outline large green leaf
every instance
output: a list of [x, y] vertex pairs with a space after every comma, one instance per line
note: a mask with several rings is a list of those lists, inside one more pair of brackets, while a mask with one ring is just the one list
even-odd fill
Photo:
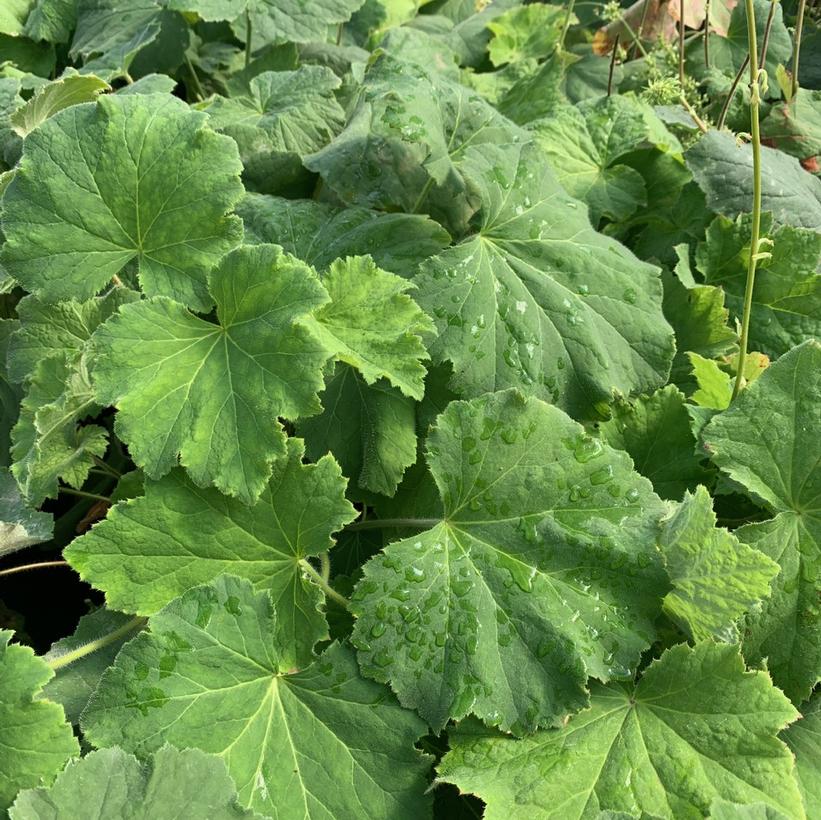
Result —
[[776, 733], [798, 714], [764, 672], [746, 672], [737, 648], [705, 642], [693, 648], [677, 645], [651, 664], [636, 686], [593, 686], [591, 709], [572, 717], [565, 727], [518, 740], [487, 732], [466, 730], [449, 733], [452, 749], [439, 766], [439, 778], [480, 796], [487, 803], [486, 820], [509, 818], [513, 805], [518, 816], [552, 820], [579, 820], [600, 817], [659, 817], [674, 820], [694, 820], [706, 816], [715, 797], [742, 804], [762, 802], [796, 820], [804, 816], [795, 780], [791, 755]]
[[83, 717], [84, 731], [94, 745], [119, 745], [142, 756], [169, 742], [222, 756], [237, 786], [241, 803], [271, 816], [285, 818], [386, 817], [413, 820], [424, 815], [431, 799], [424, 796], [427, 760], [413, 746], [425, 726], [414, 714], [401, 709], [381, 686], [361, 678], [351, 652], [336, 643], [303, 672], [291, 673], [283, 671], [274, 606], [267, 592], [254, 592], [249, 581], [224, 576], [210, 585], [191, 589], [150, 620], [150, 630], [127, 644], [105, 676]]
[[21, 165], [3, 198], [3, 229], [7, 240], [1, 258], [9, 273], [27, 289], [41, 293], [46, 299], [89, 298], [127, 267], [135, 263], [142, 288], [150, 295], [167, 295], [195, 308], [209, 308], [213, 303], [206, 289], [206, 273], [237, 241], [241, 232], [239, 220], [224, 215], [241, 196], [240, 165], [234, 142], [206, 128], [206, 114], [191, 111], [181, 100], [169, 95], [106, 95], [93, 104], [75, 105], [52, 116], [26, 139]]
[[821, 156], [821, 90], [811, 90], [807, 88], [799, 88], [793, 99], [773, 105], [761, 125], [762, 136], [766, 138], [781, 150], [801, 160], [812, 160]]
[[345, 115], [333, 92], [342, 84], [330, 69], [322, 66], [304, 65], [294, 71], [270, 71], [259, 74], [251, 80], [248, 94], [229, 98], [217, 97], [207, 107], [212, 127], [230, 136], [237, 142], [244, 167], [243, 175], [259, 190], [271, 193], [281, 190], [300, 174], [306, 174], [301, 162], [302, 157], [321, 149], [343, 129]]
[[153, 478], [161, 477], [180, 461], [198, 485], [210, 484], [251, 504], [260, 495], [270, 475], [272, 461], [284, 455], [284, 435], [277, 417], [293, 419], [320, 411], [316, 393], [323, 388], [322, 367], [330, 354], [309, 331], [295, 323], [329, 298], [312, 269], [271, 245], [243, 246], [224, 257], [209, 278], [210, 295], [217, 304], [217, 324], [194, 315], [177, 303], [161, 296], [122, 307], [118, 315], [98, 329], [93, 340], [95, 392], [101, 403], [118, 406], [116, 430], [129, 446], [131, 457]]
[[249, 507], [212, 489], [199, 489], [178, 470], [157, 482], [146, 481], [144, 496], [119, 503], [104, 521], [69, 546], [64, 555], [85, 580], [105, 591], [109, 605], [128, 612], [151, 615], [194, 585], [205, 583], [226, 572], [250, 580], [256, 588], [270, 590], [277, 614], [279, 652], [285, 665], [304, 664], [317, 641], [327, 637], [327, 626], [320, 608], [325, 598], [317, 586], [305, 577], [308, 557], [320, 555], [334, 545], [331, 535], [356, 517], [356, 511], [345, 498], [346, 482], [332, 456], [324, 456], [315, 464], [302, 464], [303, 446], [299, 439], [288, 439], [288, 456], [275, 462], [273, 476], [255, 505]]
[[565, 24], [566, 13], [564, 9], [554, 5], [540, 4], [534, 4], [513, 7], [489, 22], [487, 28], [492, 34], [488, 49], [491, 62], [496, 66], [528, 59], [542, 59], [549, 56], [558, 43]]
[[664, 384], [674, 352], [672, 333], [661, 312], [661, 284], [657, 269], [636, 259], [623, 245], [592, 230], [583, 204], [567, 196], [533, 146], [489, 146], [467, 150], [459, 169], [482, 195], [482, 219], [479, 233], [424, 263], [416, 280], [420, 305], [435, 318], [440, 335], [429, 347], [434, 361], [450, 360], [454, 367], [454, 388], [466, 397], [512, 386], [549, 399], [574, 416], [591, 416], [594, 405], [612, 400], [614, 390], [626, 394], [651, 390]]
[[664, 600], [664, 610], [692, 639], [701, 640], [712, 638], [738, 640], [735, 621], [770, 593], [770, 582], [780, 571], [779, 566], [761, 552], [746, 545], [725, 529], [716, 527], [716, 518], [708, 490], [700, 485], [693, 494], [686, 493], [682, 502], [664, 522], [660, 544], [673, 587]]
[[443, 228], [425, 216], [396, 213], [384, 213], [357, 207], [340, 208], [310, 200], [291, 200], [256, 194], [247, 194], [236, 208], [245, 225], [245, 242], [280, 244], [287, 251], [320, 270], [326, 269], [335, 259], [349, 256], [370, 255], [379, 267], [406, 277], [412, 276], [420, 262], [444, 249], [450, 242], [450, 237]]
[[369, 256], [336, 260], [322, 279], [331, 298], [330, 302], [319, 308], [303, 322], [322, 343], [339, 360], [357, 368], [370, 386], [380, 379], [386, 379], [406, 396], [421, 399], [424, 393], [425, 366], [421, 362], [429, 358], [422, 340], [422, 334], [429, 335], [435, 330], [432, 321], [418, 306], [407, 292], [414, 287], [409, 282], [376, 266]]
[[308, 455], [315, 459], [330, 450], [340, 464], [344, 475], [349, 476], [362, 489], [393, 496], [405, 470], [415, 462], [417, 453], [415, 402], [382, 379], [370, 386], [349, 366], [340, 363], [326, 380], [325, 392], [321, 395], [323, 413], [298, 423], [298, 433], [305, 437]]
[[7, 809], [20, 789], [29, 788], [51, 780], [71, 756], [79, 755], [79, 745], [66, 721], [62, 706], [37, 697], [53, 673], [47, 664], [35, 656], [31, 648], [9, 643], [12, 633], [0, 629], [0, 748], [4, 749], [0, 757], [0, 811]]
[[476, 197], [468, 188], [456, 163], [470, 144], [486, 146], [526, 139], [526, 133], [502, 116], [476, 93], [433, 73], [416, 64], [401, 61], [382, 53], [370, 65], [362, 88], [344, 131], [324, 149], [306, 159], [307, 167], [322, 174], [323, 182], [345, 202], [381, 210], [428, 213], [454, 232], [463, 231], [478, 204]]
[[10, 812], [10, 820], [74, 820], [87, 816], [92, 809], [95, 820], [170, 820], [177, 817], [204, 818], [211, 820], [261, 820], [259, 815], [242, 809], [236, 802], [236, 787], [221, 760], [195, 749], [178, 750], [166, 744], [144, 763], [116, 747], [93, 752], [85, 757], [71, 762], [50, 787], [27, 790], [18, 796]]
[[620, 400], [613, 405], [611, 419], [599, 426], [604, 441], [614, 448], [625, 450], [631, 457], [638, 472], [650, 479], [657, 494], [666, 499], [680, 501], [686, 490], [694, 490], [698, 483], [707, 479], [709, 474], [702, 464], [705, 454], [696, 452], [697, 444], [693, 434], [683, 395], [675, 386], [669, 385], [649, 396], [641, 396], [632, 403]]
[[21, 495], [17, 483], [6, 467], [0, 467], [0, 557], [32, 545], [47, 541], [52, 537], [53, 527], [53, 519], [51, 514], [35, 510], [27, 505]]
[[26, 22], [24, 35], [34, 40], [44, 40], [55, 43], [67, 43], [76, 22], [76, 0], [36, 0]]
[[807, 812], [808, 820], [817, 820], [821, 815], [821, 696], [817, 695], [801, 706], [802, 719], [794, 723], [781, 735], [796, 757], [796, 775]]
[[[711, 130], [686, 152], [687, 163], [698, 184], [705, 193], [708, 207], [712, 210], [734, 219], [741, 213], [750, 211], [753, 198], [752, 151], [750, 145], [739, 145], [734, 136], [726, 132]], [[761, 150], [762, 162], [762, 208], [772, 213], [776, 223], [821, 231], [821, 180], [805, 171], [796, 159], [764, 145]]]
[[25, 22], [33, 2], [33, 0], [5, 0], [1, 8], [0, 6], [0, 33], [16, 36], [22, 34]]
[[[821, 337], [821, 277], [818, 272], [821, 265], [821, 233], [812, 230], [781, 226], [774, 230], [771, 215], [764, 214], [760, 231], [774, 243], [765, 249], [772, 255], [758, 262], [753, 296], [749, 341], [750, 346], [775, 358], [806, 339]], [[734, 221], [719, 215], [709, 227], [705, 242], [700, 243], [697, 252], [697, 264], [708, 283], [722, 286], [727, 294], [727, 303], [734, 316], [740, 321], [742, 315], [751, 237], [751, 216], [745, 213]]]
[[532, 397], [526, 400], [511, 390], [464, 402], [451, 402], [427, 440], [427, 460], [445, 507], [443, 519], [419, 522], [430, 529], [393, 544], [366, 565], [351, 606], [357, 618], [353, 639], [364, 674], [390, 683], [404, 705], [415, 708], [435, 728], [472, 712], [490, 724], [520, 732], [555, 723], [587, 703], [587, 675], [604, 679], [630, 674], [654, 635], [653, 621], [667, 587], [656, 549], [657, 522], [664, 508], [646, 480], [634, 473], [628, 456], [599, 443], [558, 409]]
[[757, 663], [765, 658], [774, 681], [797, 703], [806, 698], [821, 677], [821, 509], [821, 472], [818, 468], [821, 433], [821, 343], [809, 340], [780, 358], [742, 392], [730, 408], [714, 417], [702, 433], [705, 445], [719, 468], [774, 513], [771, 520], [744, 526], [735, 532], [740, 540], [764, 552], [778, 563], [782, 570], [773, 583], [773, 594], [759, 612], [748, 616], [743, 647], [748, 661]]

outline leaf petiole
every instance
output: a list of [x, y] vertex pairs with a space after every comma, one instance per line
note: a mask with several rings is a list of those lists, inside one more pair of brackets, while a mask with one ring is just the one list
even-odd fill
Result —
[[331, 587], [327, 580], [306, 559], [300, 559], [299, 563], [301, 567], [314, 582], [322, 589], [326, 596], [343, 608], [347, 610], [351, 602]]
[[345, 527], [345, 531], [354, 531], [391, 528], [408, 528], [427, 529], [440, 523], [442, 519], [430, 518], [398, 518], [392, 519], [387, 518], [383, 519], [360, 520]]
[[46, 660], [51, 669], [55, 671], [71, 664], [82, 658], [111, 644], [130, 632], [142, 629], [147, 623], [147, 617], [136, 616], [120, 627], [103, 636], [74, 649]]

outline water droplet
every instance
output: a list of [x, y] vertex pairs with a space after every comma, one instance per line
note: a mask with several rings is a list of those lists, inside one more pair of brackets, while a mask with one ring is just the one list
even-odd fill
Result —
[[387, 628], [385, 623], [381, 621], [377, 621], [371, 629], [370, 633], [372, 637], [376, 638], [381, 637], [385, 633]]
[[594, 485], [601, 485], [611, 481], [613, 474], [613, 470], [612, 465], [608, 464], [593, 472], [590, 476], [590, 483]]
[[405, 576], [406, 580], [417, 583], [424, 581], [426, 576], [425, 572], [423, 568], [415, 565], [411, 565], [405, 569]]
[[628, 501], [632, 503], [638, 500], [640, 495], [639, 491], [635, 488], [631, 488], [625, 493], [625, 497]]
[[386, 650], [381, 650], [372, 656], [373, 663], [382, 668], [392, 665], [393, 659], [392, 657]]

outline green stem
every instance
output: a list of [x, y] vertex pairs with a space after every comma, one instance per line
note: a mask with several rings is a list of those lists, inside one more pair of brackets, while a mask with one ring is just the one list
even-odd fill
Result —
[[205, 99], [205, 93], [190, 58], [187, 53], [184, 56], [185, 62], [192, 80], [194, 95], [197, 101], [201, 101]]
[[685, 76], [685, 26], [684, 21], [685, 5], [684, 0], [679, 0], [679, 14], [678, 39], [679, 43], [678, 54], [679, 64], [678, 69], [680, 85], [683, 91]]
[[706, 0], [705, 7], [705, 18], [704, 41], [703, 45], [704, 47], [704, 54], [705, 68], [709, 69], [710, 64], [709, 55], [709, 45], [710, 23], [710, 10], [711, 0]]
[[331, 567], [329, 555], [327, 551], [324, 552], [319, 555], [321, 567], [321, 575], [326, 584], [328, 583], [330, 579]]
[[791, 99], [794, 99], [797, 93], [799, 85], [798, 77], [799, 73], [800, 48], [803, 29], [803, 23], [806, 6], [806, 0], [799, 0], [794, 38], [792, 65]]
[[729, 108], [744, 72], [749, 64], [749, 55], [747, 55], [735, 77], [721, 110], [717, 123], [717, 130], [723, 130]]
[[639, 43], [644, 33], [644, 29], [646, 21], [647, 15], [651, 0], [646, 0], [642, 9], [642, 14], [637, 31], [637, 37], [632, 46], [631, 51], [631, 59], [635, 57], [635, 53]]
[[570, 0], [567, 7], [562, 29], [561, 34], [556, 49], [557, 52], [561, 52], [564, 48], [565, 39], [570, 26], [571, 17], [572, 17], [575, 4], [575, 0]]
[[623, 15], [618, 18], [618, 22], [626, 29], [631, 39], [640, 52], [642, 56], [646, 58], [648, 54], [635, 31], [632, 28]]
[[331, 587], [319, 572], [305, 559], [300, 559], [300, 566], [325, 593], [331, 599], [343, 608], [347, 609], [351, 603], [347, 599]]
[[750, 251], [747, 274], [736, 377], [732, 395], [734, 400], [741, 390], [747, 349], [752, 301], [760, 241], [761, 203], [761, 149], [759, 119], [759, 110], [760, 98], [758, 52], [755, 19], [754, 0], [745, 0], [747, 15], [748, 47], [750, 60], [750, 84], [751, 92], [750, 109], [753, 164], [753, 195]]
[[252, 37], [253, 33], [250, 12], [246, 11], [246, 32], [245, 55], [245, 67], [247, 68], [251, 62], [252, 44]]
[[21, 572], [38, 569], [61, 566], [69, 566], [68, 562], [61, 560], [55, 560], [53, 561], [25, 564], [0, 571], [0, 577], [11, 575]]
[[775, 7], [781, 0], [771, 0], [768, 16], [762, 39], [761, 51], [759, 61], [760, 66], [765, 67], [770, 36], [774, 18]]
[[112, 502], [110, 498], [97, 494], [71, 488], [62, 485], [59, 489], [60, 493], [66, 494], [82, 498], [105, 502], [111, 504]]
[[614, 71], [618, 51], [619, 43], [619, 35], [617, 34], [614, 44], [609, 69], [607, 92], [607, 96], [610, 97], [612, 93], [612, 87]]
[[58, 670], [117, 641], [125, 635], [133, 631], [143, 628], [147, 622], [146, 617], [136, 616], [117, 629], [103, 636], [74, 649], [58, 655], [50, 659], [45, 658], [52, 670]]
[[345, 527], [345, 531], [352, 531], [393, 528], [406, 528], [427, 529], [441, 523], [441, 519], [431, 518], [396, 518], [394, 519], [387, 518], [383, 519], [373, 519], [366, 521], [359, 521], [351, 524]]
[[122, 477], [122, 473], [97, 456], [92, 454], [92, 459], [99, 468], [113, 478], [119, 479]]

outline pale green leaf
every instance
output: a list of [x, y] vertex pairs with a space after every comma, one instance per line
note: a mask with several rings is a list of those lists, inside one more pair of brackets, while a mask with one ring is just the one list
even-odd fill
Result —
[[96, 820], [171, 820], [182, 817], [216, 820], [261, 820], [261, 816], [243, 809], [236, 802], [236, 788], [223, 761], [195, 749], [178, 750], [166, 744], [142, 763], [135, 757], [116, 747], [99, 750], [71, 762], [50, 787], [27, 790], [19, 795], [10, 811], [10, 820], [75, 820], [93, 815]]
[[454, 367], [453, 387], [464, 397], [513, 386], [549, 399], [574, 416], [590, 416], [594, 405], [612, 400], [614, 390], [626, 394], [649, 391], [665, 383], [674, 351], [672, 333], [661, 312], [662, 289], [657, 269], [636, 259], [623, 245], [592, 230], [583, 204], [567, 196], [534, 147], [509, 146], [503, 149], [490, 145], [467, 150], [460, 169], [482, 195], [482, 219], [479, 232], [424, 263], [416, 280], [420, 306], [435, 318], [439, 335], [429, 346], [434, 362], [451, 361]]
[[0, 629], [0, 747], [4, 750], [0, 757], [0, 811], [4, 811], [9, 807], [18, 791], [52, 780], [69, 758], [79, 754], [79, 746], [65, 717], [62, 707], [49, 701], [37, 698], [42, 688], [53, 675], [47, 664], [36, 656], [29, 647], [9, 643], [12, 633]]
[[7, 467], [10, 463], [11, 431], [17, 420], [22, 391], [9, 377], [7, 365], [7, 353], [12, 334], [19, 328], [18, 320], [0, 319], [0, 467]]
[[[771, 256], [759, 260], [757, 266], [750, 323], [749, 346], [775, 358], [806, 339], [821, 337], [821, 276], [818, 272], [821, 265], [821, 232], [784, 226], [773, 229], [771, 215], [764, 214], [760, 233], [774, 243], [761, 248]], [[745, 214], [733, 221], [725, 217], [718, 216], [708, 228], [706, 240], [699, 245], [696, 256], [698, 266], [708, 283], [722, 285], [727, 295], [727, 303], [735, 318], [740, 321], [742, 315], [751, 237], [751, 215]]]
[[34, 0], [3, 0], [3, 4], [0, 7], [0, 32], [10, 35], [16, 36], [23, 33], [25, 22]]
[[285, 668], [307, 662], [316, 642], [327, 637], [327, 626], [320, 608], [325, 598], [317, 586], [305, 577], [307, 558], [327, 551], [334, 543], [330, 536], [356, 517], [356, 511], [345, 498], [346, 482], [332, 456], [324, 456], [315, 464], [302, 464], [303, 446], [299, 439], [288, 439], [288, 456], [274, 462], [274, 473], [256, 504], [251, 507], [211, 489], [199, 489], [178, 470], [157, 482], [146, 481], [144, 495], [116, 505], [105, 520], [67, 547], [65, 557], [84, 579], [105, 592], [108, 605], [129, 612], [151, 615], [193, 586], [211, 581], [224, 572], [250, 580], [256, 588], [270, 590], [277, 614], [279, 652]]
[[39, 292], [47, 299], [90, 298], [130, 263], [136, 264], [141, 285], [148, 295], [167, 295], [196, 308], [208, 308], [213, 303], [206, 289], [206, 273], [237, 241], [242, 230], [238, 219], [224, 215], [241, 196], [240, 165], [233, 141], [206, 128], [206, 114], [189, 110], [185, 103], [170, 95], [104, 95], [94, 104], [75, 105], [52, 116], [27, 138], [20, 167], [3, 198], [3, 230], [7, 239], [1, 259], [10, 274], [29, 290]]
[[210, 300], [217, 303], [217, 324], [194, 315], [176, 302], [160, 297], [124, 306], [119, 313], [96, 331], [93, 342], [95, 392], [101, 403], [117, 406], [116, 431], [129, 446], [131, 457], [152, 478], [160, 478], [180, 461], [197, 485], [213, 484], [222, 491], [253, 504], [271, 475], [271, 462], [284, 454], [284, 436], [277, 417], [293, 419], [320, 411], [316, 393], [323, 388], [322, 368], [331, 353], [306, 329], [295, 323], [330, 299], [312, 269], [271, 245], [244, 246], [225, 256], [209, 277]]
[[[566, 14], [565, 9], [554, 5], [533, 4], [515, 7], [494, 18], [487, 26], [492, 35], [488, 48], [490, 59], [494, 66], [526, 59], [543, 59], [549, 56], [559, 41], [565, 22]], [[569, 23], [575, 20], [572, 14]]]
[[38, 511], [27, 506], [21, 495], [15, 479], [5, 467], [0, 467], [0, 557], [32, 545], [47, 541], [52, 537], [53, 525], [53, 518], [51, 514]]
[[654, 635], [653, 623], [667, 586], [655, 545], [662, 505], [647, 481], [634, 472], [629, 457], [600, 443], [558, 409], [533, 398], [526, 400], [512, 390], [464, 402], [451, 402], [427, 439], [427, 460], [444, 504], [444, 519], [418, 522], [431, 528], [392, 545], [368, 563], [354, 595], [352, 609], [357, 618], [353, 639], [364, 674], [390, 683], [404, 705], [415, 708], [435, 729], [471, 713], [494, 725], [521, 733], [555, 723], [587, 703], [587, 675], [603, 679], [630, 674]]
[[339, 208], [309, 200], [291, 200], [257, 194], [247, 194], [235, 209], [245, 224], [245, 242], [279, 244], [288, 252], [323, 271], [336, 259], [349, 256], [370, 255], [379, 267], [409, 278], [422, 260], [439, 252], [450, 244], [450, 237], [442, 227], [423, 215], [379, 212], [357, 207]]
[[686, 493], [683, 500], [663, 523], [660, 545], [673, 587], [664, 600], [664, 611], [695, 641], [713, 638], [735, 641], [739, 638], [734, 622], [770, 593], [770, 582], [779, 572], [779, 566], [763, 554], [741, 542], [726, 529], [716, 527], [716, 519], [709, 492], [700, 484], [693, 494]]
[[746, 672], [737, 647], [704, 642], [692, 648], [679, 644], [650, 665], [636, 686], [593, 686], [591, 709], [572, 717], [565, 727], [517, 739], [484, 732], [449, 732], [451, 749], [438, 768], [440, 779], [481, 797], [487, 804], [485, 820], [504, 820], [515, 804], [517, 816], [546, 820], [591, 820], [608, 811], [632, 817], [660, 817], [672, 820], [695, 820], [706, 816], [715, 797], [743, 804], [762, 802], [796, 820], [804, 818], [789, 751], [777, 738], [778, 731], [798, 714], [764, 672]]
[[325, 390], [320, 396], [324, 408], [321, 414], [300, 422], [297, 426], [298, 435], [304, 436], [309, 457], [315, 459], [330, 451], [339, 463], [345, 476], [349, 476], [360, 488], [390, 496], [394, 494], [405, 470], [415, 462], [417, 453], [415, 402], [401, 394], [399, 390], [381, 380], [369, 386], [350, 366], [339, 364], [332, 375], [327, 378]]
[[43, 40], [54, 43], [67, 43], [76, 24], [76, 0], [36, 0], [26, 22], [24, 32], [26, 36], [34, 40]]
[[695, 353], [687, 353], [697, 387], [692, 396], [692, 401], [702, 407], [718, 410], [724, 410], [729, 406], [732, 396], [733, 381], [728, 373], [721, 369], [715, 360], [705, 358]]
[[702, 433], [706, 448], [722, 471], [773, 512], [772, 520], [746, 525], [735, 532], [740, 540], [764, 552], [782, 567], [773, 584], [773, 592], [760, 611], [748, 616], [743, 646], [747, 660], [756, 663], [765, 658], [774, 681], [797, 703], [806, 698], [821, 677], [821, 511], [821, 471], [819, 467], [821, 432], [821, 343], [808, 341], [781, 357], [741, 393], [726, 411], [714, 416]]
[[817, 820], [821, 815], [821, 696], [817, 695], [801, 706], [802, 718], [786, 729], [782, 736], [796, 757], [796, 776], [807, 813], [808, 820]]
[[639, 397], [632, 403], [620, 399], [612, 406], [612, 418], [599, 426], [603, 438], [611, 447], [624, 450], [629, 454], [638, 472], [650, 479], [657, 494], [666, 499], [680, 501], [687, 490], [694, 490], [698, 483], [706, 480], [709, 474], [703, 465], [705, 454], [696, 452], [697, 442], [692, 432], [683, 394], [673, 385], [668, 386], [648, 396]]
[[383, 687], [361, 678], [351, 652], [336, 643], [303, 672], [283, 673], [279, 645], [270, 637], [277, 634], [275, 609], [267, 592], [254, 592], [249, 581], [224, 576], [207, 586], [191, 589], [150, 620], [150, 633], [143, 633], [125, 646], [105, 675], [82, 720], [86, 735], [95, 745], [119, 745], [142, 756], [168, 743], [198, 749], [223, 757], [237, 786], [240, 804], [279, 818], [319, 818], [378, 817], [415, 820], [429, 812], [430, 798], [424, 795], [429, 759], [413, 747], [426, 727], [416, 716], [398, 707]]
[[776, 809], [763, 803], [753, 803], [744, 805], [719, 799], [715, 799], [711, 805], [709, 814], [710, 820], [789, 820], [788, 816]]
[[322, 281], [332, 299], [305, 319], [303, 323], [337, 359], [356, 368], [370, 386], [380, 379], [386, 379], [406, 396], [421, 399], [424, 393], [425, 366], [421, 362], [429, 358], [421, 335], [434, 333], [434, 324], [407, 292], [413, 288], [412, 284], [403, 278], [378, 268], [369, 256], [340, 259], [332, 263]]
[[23, 106], [17, 109], [10, 118], [11, 125], [20, 137], [25, 138], [36, 128], [59, 111], [74, 105], [92, 101], [102, 92], [109, 90], [109, 84], [93, 75], [68, 74], [60, 79], [48, 84], [42, 88]]

